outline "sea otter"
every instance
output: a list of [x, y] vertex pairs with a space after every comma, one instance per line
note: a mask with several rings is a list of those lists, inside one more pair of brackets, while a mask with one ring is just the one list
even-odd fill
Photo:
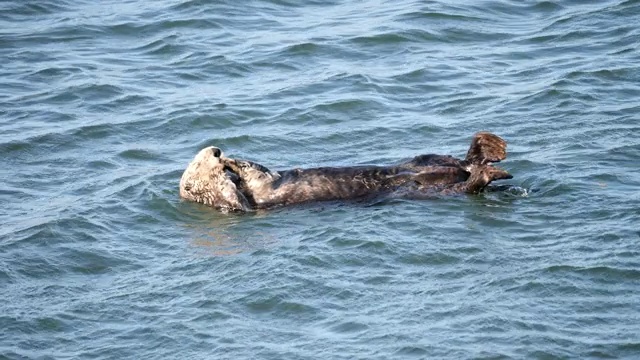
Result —
[[446, 155], [420, 155], [407, 162], [391, 166], [328, 167], [274, 171], [252, 161], [234, 159], [225, 157], [219, 148], [209, 147], [200, 151], [184, 173], [180, 183], [180, 195], [185, 199], [198, 202], [228, 211], [246, 211], [316, 201], [359, 199], [387, 194], [410, 198], [423, 198], [434, 194], [479, 193], [494, 180], [513, 178], [509, 173], [491, 164], [506, 159], [506, 142], [496, 135], [486, 132], [479, 132], [474, 135], [465, 159], [459, 159]]

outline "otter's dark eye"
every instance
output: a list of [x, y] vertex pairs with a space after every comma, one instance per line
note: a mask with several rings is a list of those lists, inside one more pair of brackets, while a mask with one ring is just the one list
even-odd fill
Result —
[[184, 188], [186, 191], [190, 191], [192, 189], [192, 185], [190, 184], [185, 184]]
[[213, 155], [214, 157], [218, 158], [220, 157], [222, 153], [220, 149], [216, 148], [213, 148], [212, 151], [213, 151]]

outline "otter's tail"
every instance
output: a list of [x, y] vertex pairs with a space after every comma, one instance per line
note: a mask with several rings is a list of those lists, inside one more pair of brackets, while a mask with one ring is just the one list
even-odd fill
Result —
[[470, 164], [482, 165], [493, 162], [498, 162], [506, 158], [506, 142], [498, 136], [488, 132], [479, 132], [474, 135], [465, 159]]

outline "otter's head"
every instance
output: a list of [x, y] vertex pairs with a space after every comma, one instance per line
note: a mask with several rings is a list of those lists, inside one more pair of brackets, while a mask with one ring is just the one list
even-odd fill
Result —
[[238, 190], [237, 185], [238, 179], [236, 175], [226, 170], [222, 160], [222, 152], [219, 148], [213, 147], [207, 147], [199, 152], [191, 162], [183, 174], [180, 183], [180, 196], [187, 200], [200, 203], [224, 210], [231, 211], [246, 211], [251, 208], [245, 196]]

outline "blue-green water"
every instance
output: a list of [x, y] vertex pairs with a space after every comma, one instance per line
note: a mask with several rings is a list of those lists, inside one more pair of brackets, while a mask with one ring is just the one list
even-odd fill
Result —
[[[500, 359], [639, 358], [640, 348], [640, 1], [280, 1], [212, 2], [196, 0], [134, 1], [17, 0], [0, 2], [0, 359], [298, 359], [483, 358]], [[491, 130], [509, 141], [509, 157], [502, 165], [513, 174], [516, 191], [418, 201], [395, 201], [376, 204], [318, 204], [243, 215], [222, 213], [178, 199], [178, 181], [183, 169], [201, 147], [217, 144], [230, 156], [251, 159], [272, 168], [395, 163], [417, 154], [433, 152], [463, 156], [474, 131]]]

